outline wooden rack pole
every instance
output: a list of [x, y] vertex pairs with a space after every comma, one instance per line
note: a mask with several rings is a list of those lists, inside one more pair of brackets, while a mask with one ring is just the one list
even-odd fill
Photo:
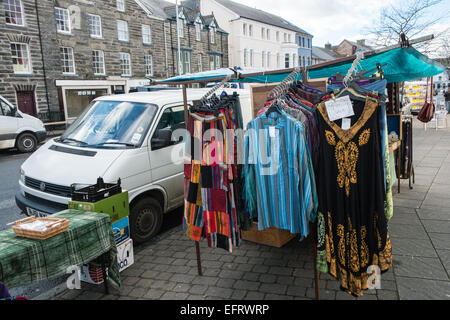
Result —
[[[184, 112], [184, 117], [186, 130], [188, 130], [188, 123], [189, 117], [188, 112], [187, 93], [187, 84], [183, 84], [182, 87], [183, 94]], [[202, 273], [201, 259], [199, 241], [195, 241], [196, 254], [197, 260], [198, 273], [201, 277]]]

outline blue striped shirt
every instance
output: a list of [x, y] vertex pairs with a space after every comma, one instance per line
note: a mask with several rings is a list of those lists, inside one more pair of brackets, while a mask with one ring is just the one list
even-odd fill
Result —
[[310, 154], [307, 147], [305, 130], [301, 123], [280, 109], [281, 115], [275, 112], [269, 114], [263, 113], [251, 121], [247, 126], [245, 145], [245, 187], [247, 208], [252, 217], [258, 216], [258, 229], [262, 230], [271, 227], [288, 230], [294, 234], [300, 234], [302, 238], [309, 234], [309, 221], [315, 220], [318, 202], [313, 169]]

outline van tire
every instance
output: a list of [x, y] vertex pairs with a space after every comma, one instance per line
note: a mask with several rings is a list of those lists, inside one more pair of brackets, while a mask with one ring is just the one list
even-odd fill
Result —
[[26, 153], [29, 152], [33, 152], [36, 150], [37, 146], [37, 139], [35, 135], [31, 133], [23, 133], [18, 136], [18, 137], [16, 141], [16, 146], [20, 152]]
[[131, 237], [136, 244], [143, 243], [149, 240], [158, 234], [160, 230], [162, 225], [163, 215], [163, 211], [160, 204], [156, 199], [152, 198], [143, 198], [133, 205], [130, 212], [130, 225]]

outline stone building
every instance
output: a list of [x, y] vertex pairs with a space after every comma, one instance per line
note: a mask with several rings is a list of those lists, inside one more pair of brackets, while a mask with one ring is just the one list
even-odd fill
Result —
[[[149, 85], [149, 78], [163, 79], [177, 74], [176, 64], [177, 32], [173, 4], [162, 0], [38, 0], [4, 0], [0, 10], [0, 18], [7, 23], [0, 23], [0, 55], [3, 62], [0, 68], [0, 94], [22, 110], [48, 121], [76, 118], [92, 99], [101, 95], [126, 92]], [[184, 72], [198, 72], [201, 65], [193, 61], [202, 55], [202, 70], [209, 70], [209, 55], [221, 56], [222, 60], [215, 60], [214, 69], [220, 65], [227, 66], [227, 36], [217, 25], [213, 17], [204, 17], [192, 10], [181, 7], [184, 29], [185, 35], [181, 38], [183, 57], [193, 59], [185, 62]], [[197, 40], [196, 21], [201, 21], [200, 41]], [[210, 28], [214, 29], [215, 44], [210, 43]], [[34, 106], [28, 106], [34, 102]]]
[[38, 8], [38, 1], [32, 0], [3, 0], [0, 9], [0, 94], [9, 101], [15, 105], [20, 105], [22, 111], [36, 116], [40, 110], [48, 110], [49, 102], [49, 96], [46, 89], [44, 61], [40, 45], [41, 44], [39, 27], [43, 22], [39, 23], [37, 12]]

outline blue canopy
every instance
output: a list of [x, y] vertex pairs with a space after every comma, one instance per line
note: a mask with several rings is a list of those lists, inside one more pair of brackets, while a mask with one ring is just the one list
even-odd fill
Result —
[[[412, 47], [406, 48], [398, 48], [369, 56], [360, 61], [360, 63], [364, 70], [376, 69], [372, 72], [377, 72], [376, 67], [377, 63], [383, 66], [384, 75], [388, 83], [407, 81], [436, 75], [445, 71], [443, 66], [422, 54]], [[190, 81], [196, 81], [219, 78], [233, 75], [233, 71], [227, 68], [224, 68], [210, 71], [183, 75], [174, 77], [161, 81], [161, 83], [180, 83]], [[337, 74], [339, 72], [345, 75], [351, 66], [353, 61], [350, 60], [308, 70], [308, 79], [327, 78]], [[265, 74], [247, 77], [246, 75], [255, 74], [255, 72], [239, 71], [243, 79], [230, 80], [234, 82], [259, 83], [269, 83], [280, 82], [288, 76], [290, 72], [282, 72], [274, 74]], [[296, 78], [301, 79], [301, 74]]]

